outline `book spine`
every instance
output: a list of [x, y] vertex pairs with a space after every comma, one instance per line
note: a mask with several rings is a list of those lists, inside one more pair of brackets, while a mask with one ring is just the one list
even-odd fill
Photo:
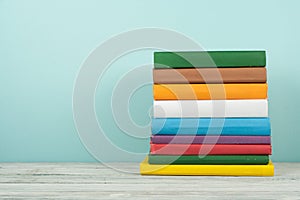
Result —
[[[176, 101], [172, 100], [168, 100], [154, 101], [153, 110], [153, 118], [183, 118], [214, 117], [268, 117], [268, 101], [265, 99], [256, 99], [254, 100], [180, 100]], [[214, 109], [217, 107], [219, 109]]]
[[140, 165], [140, 173], [143, 175], [205, 175], [210, 176], [208, 175], [218, 176], [216, 175], [223, 176], [274, 176], [274, 166], [271, 161], [266, 165], [162, 165], [156, 164], [156, 165], [148, 163], [148, 156]]
[[269, 118], [152, 118], [152, 134], [155, 135], [225, 135], [248, 136], [270, 136], [270, 125]]
[[252, 155], [270, 155], [271, 153], [271, 145], [233, 145], [225, 144], [227, 145], [219, 144], [215, 145], [199, 144], [150, 144], [150, 154], [153, 155], [244, 155], [248, 154]]
[[153, 89], [154, 99], [157, 100], [222, 100], [227, 99], [231, 100], [248, 99], [267, 99], [267, 84], [154, 84]]
[[187, 68], [216, 67], [262, 67], [266, 66], [266, 58], [265, 51], [197, 51], [193, 52], [154, 52], [154, 68], [158, 69], [161, 68]]
[[153, 69], [153, 80], [155, 84], [173, 84], [206, 83], [266, 83], [267, 77], [266, 72], [266, 68], [263, 67], [259, 68], [251, 68], [244, 67], [240, 68], [197, 68], [175, 69]]
[[151, 137], [151, 141], [152, 143], [161, 144], [170, 144], [168, 143], [177, 144], [271, 144], [271, 137], [269, 136], [208, 136], [210, 135], [204, 136], [185, 136], [179, 135], [175, 136], [169, 135], [152, 135]]
[[252, 164], [268, 164], [269, 160], [269, 156], [267, 155], [208, 155], [203, 157], [197, 156], [174, 156], [166, 155], [160, 156], [162, 155], [149, 155], [149, 163], [152, 164], [185, 164], [183, 165], [190, 164], [223, 164], [234, 165], [241, 164], [239, 165]]

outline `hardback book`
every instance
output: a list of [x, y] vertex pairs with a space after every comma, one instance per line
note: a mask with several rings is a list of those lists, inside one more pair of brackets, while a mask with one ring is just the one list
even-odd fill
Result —
[[252, 84], [153, 84], [153, 94], [155, 100], [212, 100], [210, 99], [216, 100], [220, 100], [229, 99], [233, 100], [238, 99], [267, 99], [267, 83], [257, 84]]
[[247, 154], [252, 155], [250, 154], [259, 155], [271, 155], [271, 145], [261, 144], [258, 145], [254, 144], [198, 144], [154, 144], [150, 143], [150, 154], [153, 155], [243, 155]]
[[269, 156], [267, 155], [208, 155], [204, 156], [192, 155], [185, 156], [183, 155], [179, 156], [173, 155], [148, 155], [149, 159], [149, 164], [176, 164], [180, 165], [191, 164], [203, 164], [201, 165], [215, 164], [220, 165], [218, 164], [229, 165], [251, 165], [249, 164], [256, 165], [264, 165], [269, 163]]
[[177, 84], [200, 83], [265, 83], [267, 79], [266, 68], [264, 67], [255, 68], [251, 67], [243, 67], [239, 68], [193, 68], [175, 69], [169, 68], [171, 69], [153, 69], [153, 80], [155, 84]]
[[196, 135], [192, 136], [186, 135], [152, 135], [151, 138], [151, 143], [156, 144], [209, 144], [271, 144], [271, 137], [269, 136], [216, 136], [210, 135], [202, 136]]
[[245, 136], [270, 136], [271, 132], [269, 118], [152, 118], [152, 134], [155, 135], [212, 135]]
[[184, 52], [154, 52], [154, 67], [158, 69], [159, 68], [190, 68], [211, 67], [262, 67], [266, 66], [266, 55], [265, 51], [188, 51]]
[[140, 174], [143, 175], [180, 175], [201, 176], [199, 175], [208, 176], [274, 176], [274, 167], [271, 161], [266, 165], [167, 165], [149, 164], [147, 156], [144, 161], [140, 165]]
[[267, 99], [254, 99], [250, 100], [176, 100], [164, 100], [154, 101], [153, 108], [153, 118], [188, 118], [211, 117], [268, 117], [268, 103]]

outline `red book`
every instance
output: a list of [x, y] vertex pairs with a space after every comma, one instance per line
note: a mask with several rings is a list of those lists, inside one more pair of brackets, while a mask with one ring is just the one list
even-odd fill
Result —
[[255, 145], [249, 144], [251, 145], [241, 144], [242, 145], [236, 144], [214, 144], [216, 145], [210, 144], [152, 144], [151, 142], [150, 147], [150, 154], [155, 155], [242, 155], [246, 154], [257, 155], [257, 154], [264, 155], [270, 155], [271, 153], [271, 145]]

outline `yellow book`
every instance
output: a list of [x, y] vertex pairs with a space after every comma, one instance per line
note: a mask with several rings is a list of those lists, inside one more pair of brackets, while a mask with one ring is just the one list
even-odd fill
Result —
[[140, 165], [140, 173], [143, 175], [191, 175], [197, 176], [195, 175], [212, 176], [274, 176], [274, 167], [271, 161], [266, 165], [166, 165], [148, 164], [148, 156]]
[[267, 99], [267, 85], [265, 82], [260, 84], [154, 84], [153, 87], [154, 100], [193, 100], [228, 99]]

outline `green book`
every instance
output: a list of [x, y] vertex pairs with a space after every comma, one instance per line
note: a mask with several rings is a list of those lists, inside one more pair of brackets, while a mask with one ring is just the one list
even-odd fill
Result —
[[269, 156], [267, 155], [215, 155], [208, 155], [203, 157], [197, 156], [179, 156], [159, 155], [149, 155], [149, 164], [177, 164], [175, 165], [187, 164], [191, 165], [191, 164], [212, 165], [210, 164], [231, 165], [257, 165], [268, 164], [269, 162]]
[[158, 69], [161, 68], [192, 68], [219, 67], [266, 67], [266, 55], [265, 51], [191, 51], [189, 52], [154, 52], [154, 68]]

